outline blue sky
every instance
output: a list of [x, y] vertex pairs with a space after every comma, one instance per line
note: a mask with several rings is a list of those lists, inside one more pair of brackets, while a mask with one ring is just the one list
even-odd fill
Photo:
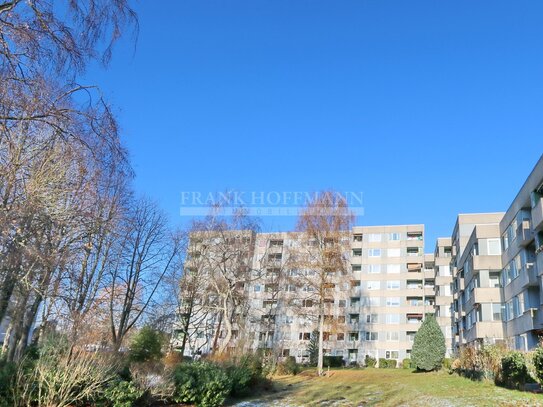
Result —
[[[356, 221], [363, 225], [426, 223], [426, 249], [432, 250], [436, 236], [450, 235], [457, 213], [506, 210], [543, 150], [543, 1], [282, 1], [278, 0], [222, 1], [141, 1], [135, 5], [141, 23], [136, 50], [127, 37], [119, 43], [109, 69], [92, 68], [85, 80], [99, 84], [116, 109], [137, 176], [135, 188], [158, 201], [176, 225], [187, 221], [179, 216], [181, 191], [313, 191], [326, 188], [364, 192], [365, 215]], [[264, 230], [293, 228], [294, 217], [264, 219]]]

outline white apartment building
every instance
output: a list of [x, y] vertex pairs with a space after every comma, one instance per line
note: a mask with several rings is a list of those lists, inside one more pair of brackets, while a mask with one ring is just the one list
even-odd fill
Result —
[[[325, 355], [343, 356], [345, 362], [362, 363], [365, 356], [400, 360], [410, 356], [414, 336], [426, 313], [434, 313], [447, 341], [447, 355], [451, 356], [462, 346], [498, 343], [504, 341], [513, 349], [528, 350], [538, 345], [543, 332], [543, 161], [542, 155], [506, 212], [465, 214], [458, 215], [451, 237], [437, 239], [434, 254], [424, 254], [424, 225], [382, 226], [356, 226], [344, 236], [347, 248], [344, 254], [350, 263], [350, 269], [327, 287], [326, 310]], [[252, 274], [236, 288], [248, 299], [249, 309], [237, 310], [233, 317], [234, 331], [228, 346], [254, 350], [261, 348], [273, 349], [279, 356], [295, 356], [300, 363], [308, 360], [307, 346], [317, 323], [312, 313], [311, 288], [297, 283], [312, 270], [296, 270], [289, 266], [289, 253], [301, 244], [297, 233], [253, 233], [241, 232], [245, 246], [242, 250]], [[224, 338], [219, 315], [200, 306], [199, 325], [193, 326], [188, 334], [193, 338], [185, 349], [187, 355], [207, 353]], [[177, 327], [181, 337], [187, 333]]]
[[[424, 255], [424, 225], [405, 225], [401, 226], [356, 226], [346, 235], [348, 251], [345, 255], [350, 260], [350, 269], [327, 288], [325, 347], [325, 355], [342, 356], [347, 363], [362, 363], [366, 355], [378, 358], [402, 360], [410, 355], [414, 336], [420, 325], [425, 313], [433, 313], [435, 304], [433, 255]], [[297, 283], [311, 270], [297, 270], [289, 267], [289, 256], [300, 242], [296, 233], [257, 233], [247, 240], [249, 247], [243, 250], [251, 254], [251, 275], [239, 288], [247, 297], [249, 306], [247, 312], [241, 312], [234, 322], [235, 328], [228, 346], [254, 350], [264, 348], [273, 350], [280, 356], [295, 356], [300, 363], [308, 360], [307, 349], [312, 331], [317, 327], [317, 321], [311, 309], [315, 304], [310, 300], [312, 287]], [[206, 354], [225, 337], [218, 314], [203, 308], [196, 319], [200, 324], [191, 326], [188, 335], [193, 338], [185, 348], [185, 355]], [[177, 326], [178, 337], [176, 346], [185, 333]], [[198, 245], [204, 244], [198, 237]]]

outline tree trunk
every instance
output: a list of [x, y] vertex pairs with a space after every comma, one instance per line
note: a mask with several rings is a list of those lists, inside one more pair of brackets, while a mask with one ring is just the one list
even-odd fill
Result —
[[323, 340], [324, 322], [323, 307], [324, 306], [320, 305], [319, 320], [319, 335], [318, 352], [318, 356], [317, 371], [319, 376], [323, 376]]

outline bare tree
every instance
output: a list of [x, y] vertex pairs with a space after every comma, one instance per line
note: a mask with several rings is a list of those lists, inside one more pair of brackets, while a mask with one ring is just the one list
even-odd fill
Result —
[[[63, 299], [68, 306], [82, 313], [95, 295], [97, 284], [102, 278], [102, 261], [95, 262], [96, 258], [104, 258], [107, 243], [98, 249], [97, 244], [108, 222], [108, 205], [104, 204], [101, 214], [92, 206], [110, 199], [106, 188], [97, 187], [105, 179], [124, 179], [130, 176], [125, 153], [119, 138], [117, 125], [110, 108], [96, 87], [76, 84], [76, 78], [93, 58], [106, 62], [110, 58], [112, 46], [126, 26], [138, 27], [135, 15], [125, 0], [84, 0], [66, 1], [66, 7], [46, 0], [0, 0], [0, 323], [11, 317], [4, 348], [10, 358], [17, 358], [27, 345], [32, 326], [41, 307], [43, 322], [48, 319], [47, 314]], [[83, 263], [79, 281], [75, 276], [74, 268], [79, 259]], [[73, 294], [73, 284], [66, 290], [66, 275], [71, 282], [80, 284]]]
[[323, 191], [316, 195], [301, 212], [298, 219], [295, 238], [301, 241], [296, 250], [291, 256], [290, 267], [298, 271], [299, 275], [294, 280], [301, 289], [295, 305], [304, 313], [317, 319], [319, 336], [318, 345], [319, 350], [317, 367], [319, 376], [323, 374], [323, 346], [325, 327], [329, 319], [330, 312], [334, 299], [332, 294], [336, 287], [344, 281], [348, 271], [349, 231], [354, 219], [346, 201], [339, 193], [332, 191]]
[[120, 348], [126, 335], [135, 325], [149, 308], [161, 283], [164, 276], [168, 271], [180, 249], [180, 237], [171, 234], [167, 228], [166, 219], [156, 205], [144, 198], [134, 203], [134, 207], [123, 222], [121, 234], [116, 245], [114, 259], [109, 269], [110, 277], [109, 295], [110, 325], [113, 345], [116, 350]]

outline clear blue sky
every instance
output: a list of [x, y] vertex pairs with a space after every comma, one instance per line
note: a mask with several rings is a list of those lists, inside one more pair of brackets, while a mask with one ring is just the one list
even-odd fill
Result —
[[[364, 192], [365, 215], [356, 222], [364, 225], [426, 223], [428, 250], [432, 250], [436, 236], [450, 235], [457, 212], [505, 211], [543, 150], [543, 1], [367, 1], [283, 1], [279, 0], [215, 1], [141, 1], [136, 6], [141, 25], [136, 51], [127, 38], [119, 43], [108, 71], [92, 68], [86, 80], [98, 83], [116, 108], [137, 175], [135, 188], [159, 201], [175, 224], [184, 222], [179, 213], [181, 191], [219, 191], [230, 188], [246, 191], [312, 191], [326, 188]], [[288, 229], [293, 227], [293, 217], [265, 221], [264, 229]]]

